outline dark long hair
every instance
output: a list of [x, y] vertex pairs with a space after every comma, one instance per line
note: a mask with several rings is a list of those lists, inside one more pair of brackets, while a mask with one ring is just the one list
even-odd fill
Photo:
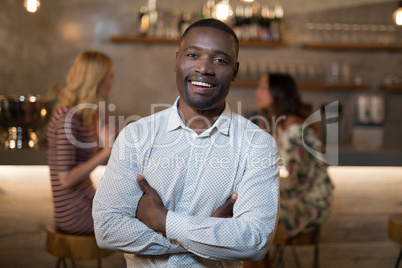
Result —
[[[311, 107], [302, 102], [295, 80], [289, 74], [281, 73], [268, 73], [268, 89], [272, 98], [272, 107], [267, 107], [259, 111], [259, 115], [262, 116], [263, 120], [260, 119], [258, 123], [261, 128], [274, 135], [273, 131], [277, 121], [282, 116], [295, 116], [304, 120], [311, 114]], [[314, 131], [319, 131], [318, 126], [313, 126]]]
[[291, 115], [299, 117], [305, 119], [308, 115], [306, 112], [306, 106], [302, 103], [300, 95], [295, 81], [289, 74], [275, 73], [268, 73], [268, 87], [270, 92], [273, 99], [272, 116], [278, 117], [283, 115], [287, 116]]

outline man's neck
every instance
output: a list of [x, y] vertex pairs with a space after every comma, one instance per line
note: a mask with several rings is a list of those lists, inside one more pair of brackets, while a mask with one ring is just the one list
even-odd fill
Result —
[[217, 120], [224, 109], [224, 106], [218, 109], [208, 110], [207, 111], [195, 109], [179, 101], [178, 105], [178, 109], [179, 115], [183, 121], [186, 126], [193, 130], [199, 135], [203, 132], [211, 127]]

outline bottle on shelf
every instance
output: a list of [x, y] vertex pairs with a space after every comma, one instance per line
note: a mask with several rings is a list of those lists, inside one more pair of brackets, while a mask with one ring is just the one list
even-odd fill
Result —
[[242, 35], [242, 30], [244, 22], [244, 8], [242, 5], [238, 5], [235, 9], [235, 22], [233, 28], [234, 32], [235, 32], [239, 39], [241, 39]]
[[181, 20], [179, 24], [179, 28], [178, 30], [181, 36], [190, 25], [191, 23], [191, 14], [187, 13], [185, 13], [181, 16]]
[[271, 34], [270, 41], [280, 41], [282, 38], [282, 29], [281, 31], [282, 25], [282, 21], [284, 13], [282, 6], [278, 4], [277, 3], [274, 7], [274, 17], [270, 25], [271, 26], [270, 33]]
[[252, 10], [251, 6], [245, 6], [244, 9], [244, 17], [242, 26], [241, 35], [240, 39], [243, 40], [247, 41], [251, 39], [251, 35], [250, 28], [252, 16]]
[[261, 10], [261, 15], [259, 21], [259, 26], [258, 39], [264, 41], [271, 41], [269, 40], [270, 34], [270, 10], [268, 6], [266, 5], [262, 5]]
[[156, 36], [157, 25], [158, 19], [158, 13], [156, 9], [156, 0], [149, 0], [147, 6], [140, 6], [138, 19], [137, 24], [137, 35], [140, 36]]
[[250, 36], [250, 40], [257, 40], [259, 39], [260, 17], [261, 16], [260, 11], [260, 4], [254, 1], [251, 7], [251, 16], [249, 28]]
[[283, 8], [277, 4], [271, 8], [267, 5], [262, 5], [257, 2], [252, 2], [254, 3], [235, 6], [235, 22], [233, 27], [239, 39], [245, 41], [275, 41], [277, 42], [282, 40], [282, 30]]
[[202, 18], [212, 18], [212, 11], [215, 5], [215, 1], [213, 0], [208, 0], [203, 4], [202, 9]]
[[158, 20], [158, 12], [156, 8], [156, 0], [148, 0], [148, 4], [149, 22], [149, 26], [147, 35], [152, 37], [156, 35], [155, 33], [156, 31], [156, 27]]
[[166, 29], [165, 38], [170, 39], [178, 39], [181, 31], [180, 26], [182, 19], [182, 15], [180, 11], [178, 10], [174, 10], [170, 12], [167, 12], [166, 23]]
[[[240, 40], [247, 41], [281, 41], [281, 23], [283, 16], [283, 8], [278, 4], [271, 8], [267, 5], [262, 5], [257, 2], [250, 3], [236, 6], [234, 13], [230, 8], [230, 18], [226, 22], [235, 32]], [[140, 6], [137, 25], [137, 35], [141, 36], [165, 38], [171, 39], [174, 38], [179, 38], [191, 23], [199, 19], [215, 17], [214, 14], [217, 8], [215, 4], [215, 0], [207, 0], [202, 6], [201, 14], [200, 12], [192, 14], [183, 14], [175, 10], [167, 12], [156, 9], [156, 0], [148, 0], [148, 6]]]
[[138, 36], [146, 36], [148, 32], [149, 26], [149, 18], [148, 7], [144, 6], [141, 6], [139, 10], [139, 12], [137, 24], [137, 29], [136, 31]]

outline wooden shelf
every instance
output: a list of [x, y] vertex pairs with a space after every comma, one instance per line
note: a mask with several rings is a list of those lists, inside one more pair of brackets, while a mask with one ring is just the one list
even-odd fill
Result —
[[231, 85], [232, 88], [240, 88], [253, 89], [257, 88], [258, 84], [258, 82], [248, 81], [234, 81], [236, 82], [232, 82]]
[[381, 89], [387, 92], [392, 93], [402, 93], [402, 86], [382, 86]]
[[278, 47], [276, 48], [282, 47], [286, 47], [286, 44], [283, 42], [277, 42], [259, 41], [249, 41], [239, 40], [240, 49], [242, 47], [269, 47], [273, 48]]
[[298, 83], [298, 88], [302, 90], [307, 90], [328, 91], [332, 91], [330, 90], [337, 91], [354, 91], [352, 90], [362, 91], [366, 90], [369, 88], [365, 85], [347, 84], [335, 84], [315, 83]]
[[[121, 43], [134, 43], [157, 44], [179, 44], [180, 40], [178, 39], [171, 39], [152, 37], [148, 37], [128, 36], [111, 36], [110, 39], [112, 42]], [[285, 43], [281, 42], [277, 42], [257, 41], [245, 41], [239, 40], [240, 47], [286, 47]]]
[[110, 39], [112, 42], [123, 43], [143, 43], [147, 44], [151, 43], [160, 44], [179, 44], [179, 40], [177, 39], [171, 39], [152, 37], [153, 38], [148, 37], [128, 36], [111, 36]]
[[302, 46], [305, 48], [312, 49], [334, 50], [349, 50], [370, 51], [385, 51], [402, 52], [402, 45], [396, 44], [389, 45], [369, 44], [357, 44], [327, 43], [306, 43]]
[[[355, 90], [362, 91], [367, 90], [367, 86], [363, 85], [345, 84], [335, 84], [315, 83], [298, 83], [297, 85], [300, 90], [326, 91], [350, 91]], [[232, 83], [232, 87], [252, 89], [254, 89], [258, 86], [258, 82], [248, 81], [236, 81]]]

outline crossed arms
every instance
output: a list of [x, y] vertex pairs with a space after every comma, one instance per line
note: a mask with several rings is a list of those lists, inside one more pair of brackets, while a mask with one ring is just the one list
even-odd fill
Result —
[[[125, 134], [128, 138], [136, 135], [123, 131], [116, 142], [104, 176], [97, 190], [93, 205], [93, 212], [96, 238], [100, 247], [127, 252], [138, 255], [161, 255], [179, 253], [192, 253], [202, 257], [220, 260], [258, 260], [263, 258], [274, 235], [277, 219], [279, 185], [277, 168], [273, 166], [263, 169], [253, 168], [245, 169], [239, 168], [238, 175], [240, 179], [233, 188], [232, 182], [223, 181], [227, 184], [217, 188], [216, 183], [221, 183], [217, 177], [212, 187], [225, 190], [220, 197], [212, 194], [208, 197], [203, 196], [210, 193], [205, 190], [199, 195], [200, 189], [196, 189], [198, 196], [193, 197], [194, 202], [206, 202], [199, 205], [205, 210], [201, 214], [197, 212], [187, 213], [182, 210], [176, 209], [178, 204], [170, 197], [177, 192], [170, 189], [175, 187], [176, 181], [171, 177], [170, 170], [159, 172], [154, 169], [146, 171], [143, 179], [139, 174], [144, 174], [144, 166], [141, 162], [146, 150], [136, 147], [119, 146]], [[271, 151], [259, 151], [255, 157], [262, 157]], [[233, 207], [233, 218], [229, 215]], [[129, 150], [123, 153], [119, 150]], [[128, 140], [131, 144], [135, 142]]]
[[[159, 232], [166, 236], [166, 219], [168, 211], [165, 207], [160, 197], [157, 192], [153, 189], [143, 177], [142, 175], [137, 175], [137, 181], [140, 187], [144, 194], [141, 198], [138, 204], [136, 214], [138, 219], [151, 229], [157, 232]], [[214, 212], [211, 217], [224, 218], [231, 218], [233, 214], [232, 210], [235, 202], [237, 198], [237, 194], [235, 193], [229, 197], [227, 201]]]

